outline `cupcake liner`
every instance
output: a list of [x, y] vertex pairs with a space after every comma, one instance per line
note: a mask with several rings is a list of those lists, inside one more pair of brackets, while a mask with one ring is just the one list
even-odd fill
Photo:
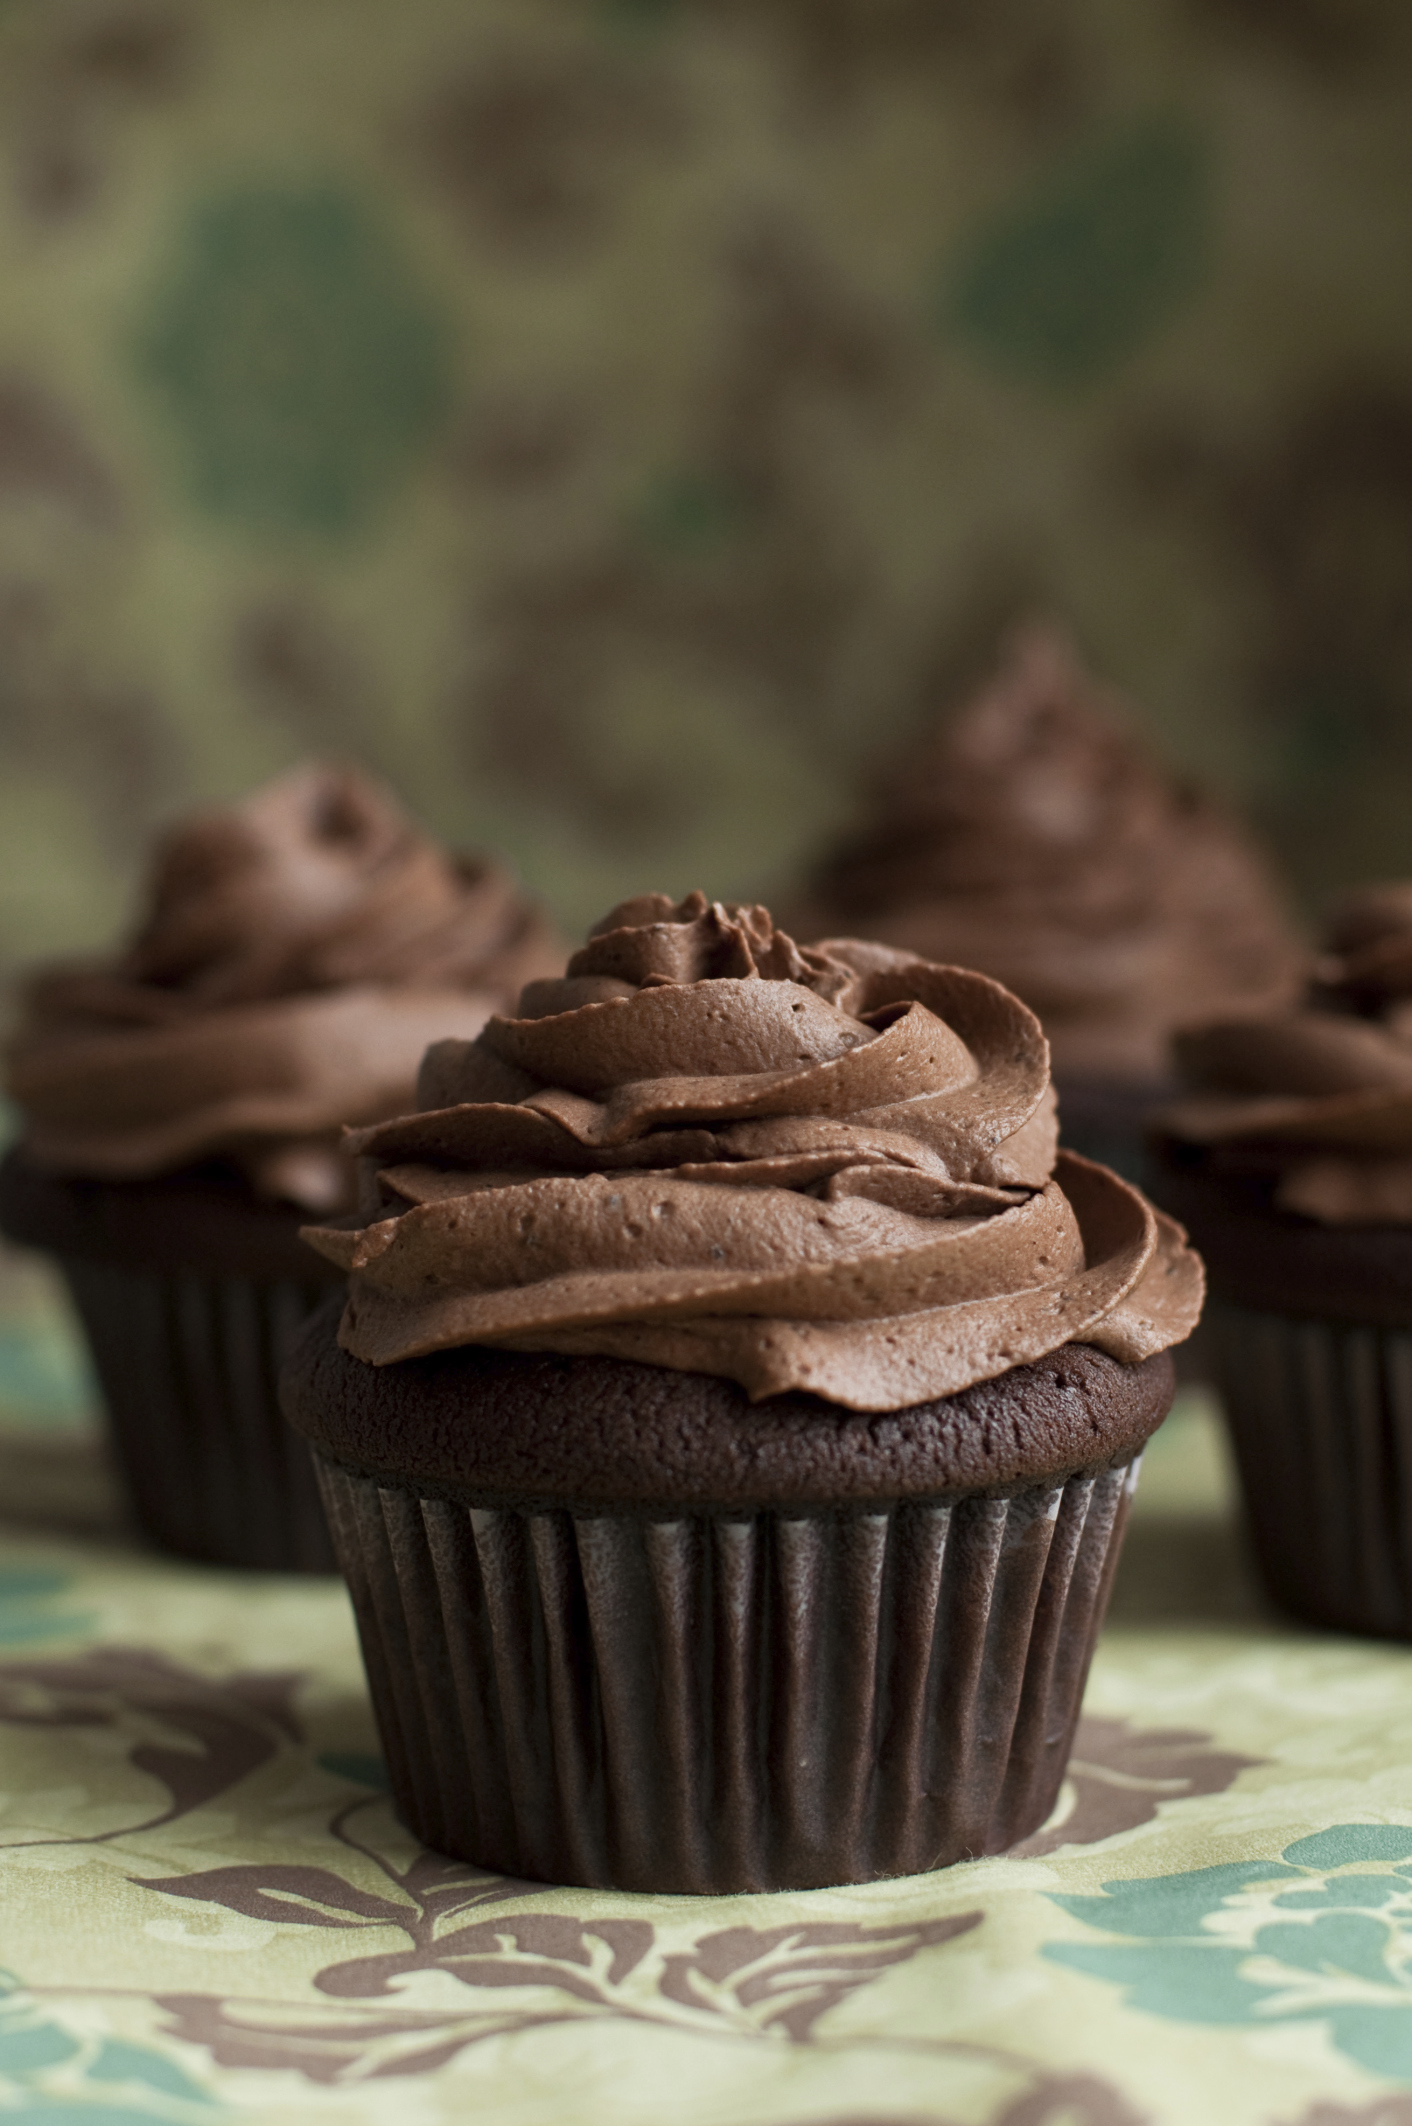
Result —
[[337, 1569], [309, 1449], [282, 1419], [276, 1395], [276, 1378], [290, 1338], [328, 1291], [327, 1284], [136, 1270], [64, 1255], [59, 1260], [85, 1330], [138, 1524], [154, 1543], [177, 1554], [216, 1564], [292, 1572], [333, 1572]]
[[375, 1710], [401, 1815], [425, 1843], [487, 1869], [558, 1883], [695, 1894], [824, 1886], [917, 1872], [1008, 1847], [1045, 1821], [1059, 1791], [1138, 1463], [998, 1496], [809, 1512], [627, 1514], [512, 1510], [385, 1484], [315, 1455], [335, 1541], [352, 1593]]
[[1256, 1557], [1269, 1590], [1282, 1607], [1312, 1623], [1379, 1636], [1412, 1639], [1412, 1329], [1325, 1321], [1216, 1304], [1208, 1312], [1223, 1398], [1236, 1453]]

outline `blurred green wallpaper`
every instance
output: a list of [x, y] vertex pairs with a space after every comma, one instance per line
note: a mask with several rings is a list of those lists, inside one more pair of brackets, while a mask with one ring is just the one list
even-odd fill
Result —
[[446, 837], [500, 847], [573, 926], [643, 886], [769, 894], [850, 814], [869, 761], [941, 706], [1008, 616], [1040, 608], [1065, 620], [1166, 752], [1254, 813], [1312, 904], [1345, 878], [1412, 869], [1412, 15], [1404, 0], [3, 0], [0, 14], [0, 961], [105, 940], [121, 925], [151, 827], [191, 800], [231, 794], [311, 750], [363, 758]]

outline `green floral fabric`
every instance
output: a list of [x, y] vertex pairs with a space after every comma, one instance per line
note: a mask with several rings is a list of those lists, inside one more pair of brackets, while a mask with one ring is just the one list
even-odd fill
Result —
[[1310, 899], [1355, 875], [1404, 870], [1412, 771], [1412, 282], [1412, 17], [1401, 0], [991, 0], [7, 0], [0, 33], [0, 965], [105, 940], [118, 926], [154, 825], [187, 802], [234, 793], [305, 752], [353, 754], [388, 776], [439, 834], [504, 849], [573, 929], [644, 887], [780, 894], [849, 814], [870, 764], [948, 703], [1009, 616], [1040, 608], [1068, 622], [1168, 756], [1253, 809]]
[[134, 354], [165, 419], [194, 504], [203, 514], [275, 533], [304, 530], [332, 538], [375, 517], [416, 466], [448, 410], [449, 384], [442, 315], [414, 283], [394, 245], [356, 195], [331, 188], [255, 186], [230, 190], [200, 204], [154, 297]]
[[[342, 1586], [191, 1568], [145, 1554], [127, 1538], [86, 1406], [0, 1405], [0, 2119], [105, 2122], [501, 2120], [508, 2126], [659, 2126], [1189, 2126], [1409, 2126], [1412, 2103], [1412, 1651], [1296, 1632], [1265, 1609], [1248, 1575], [1216, 1413], [1192, 1390], [1152, 1445], [1070, 1772], [1053, 1819], [1017, 1853], [917, 1878], [837, 1891], [710, 1900], [587, 1893], [491, 1877], [418, 1848], [392, 1815]], [[11, 1333], [49, 1349], [58, 1318], [42, 1285], [9, 1279]]]

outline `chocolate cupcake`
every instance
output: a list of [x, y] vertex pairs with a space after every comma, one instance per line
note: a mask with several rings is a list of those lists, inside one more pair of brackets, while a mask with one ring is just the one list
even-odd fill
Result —
[[1412, 883], [1352, 893], [1333, 916], [1328, 949], [1301, 1009], [1220, 1020], [1178, 1038], [1175, 1054], [1192, 1091], [1159, 1116], [1154, 1185], [1162, 1201], [1190, 1226], [1209, 1263], [1212, 1291], [1208, 1331], [1240, 1469], [1255, 1550], [1268, 1587], [1282, 1606], [1310, 1622], [1383, 1636], [1412, 1639]]
[[290, 1333], [338, 1278], [297, 1241], [300, 1221], [349, 1207], [355, 1178], [339, 1129], [404, 1109], [427, 1041], [450, 1032], [468, 1037], [530, 977], [562, 962], [545, 923], [492, 864], [454, 861], [415, 832], [388, 794], [354, 771], [312, 765], [277, 780], [240, 805], [191, 817], [158, 847], [143, 921], [130, 945], [112, 959], [47, 967], [28, 980], [8, 1058], [8, 1091], [24, 1116], [24, 1133], [0, 1169], [0, 1227], [12, 1238], [56, 1254], [87, 1333], [139, 1524], [161, 1546], [215, 1563], [331, 1571], [327, 1530], [307, 1455], [279, 1418], [274, 1381]]
[[927, 959], [981, 969], [1013, 990], [1039, 1015], [1051, 1046], [1063, 1142], [1140, 1179], [1142, 1122], [1154, 1101], [1171, 1094], [1166, 1045], [1173, 1029], [1229, 1008], [1259, 1007], [1294, 995], [1305, 961], [1264, 860], [1232, 817], [1156, 768], [1136, 741], [1120, 700], [1087, 676], [1063, 637], [1032, 627], [1014, 636], [990, 682], [881, 785], [873, 822], [824, 861], [813, 879], [807, 907], [791, 914], [798, 934], [823, 937], [839, 929], [878, 938]]
[[1033, 1014], [993, 981], [868, 944], [801, 952], [759, 909], [709, 903], [636, 900], [613, 911], [561, 979], [528, 985], [518, 1015], [428, 1051], [417, 1112], [361, 1134], [366, 1201], [361, 1229], [314, 1228], [309, 1239], [350, 1278], [347, 1308], [324, 1307], [302, 1331], [284, 1378], [285, 1410], [315, 1448], [401, 1812], [419, 1837], [475, 1864], [540, 1879], [692, 1893], [821, 1885], [923, 1870], [1007, 1846], [1043, 1821], [1057, 1795], [1140, 1453], [1172, 1394], [1171, 1347], [1200, 1308], [1200, 1269], [1178, 1231], [1114, 1174], [1056, 1150], [1045, 1041]]

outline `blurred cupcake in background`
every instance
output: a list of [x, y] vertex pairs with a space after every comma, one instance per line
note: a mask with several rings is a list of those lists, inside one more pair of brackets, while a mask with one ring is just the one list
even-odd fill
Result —
[[273, 1382], [288, 1334], [327, 1288], [325, 1268], [296, 1239], [302, 1218], [340, 1214], [353, 1200], [353, 1167], [339, 1146], [343, 1123], [368, 1123], [410, 1107], [422, 1050], [438, 1037], [472, 1038], [491, 1013], [513, 1003], [521, 984], [563, 964], [550, 925], [491, 861], [453, 858], [417, 832], [387, 792], [352, 768], [311, 764], [275, 780], [241, 804], [191, 815], [158, 843], [137, 935], [113, 957], [41, 967], [25, 983], [7, 1059], [7, 1091], [23, 1117], [23, 1132], [0, 1168], [0, 1229], [57, 1257], [86, 1330], [140, 1525], [160, 1545], [211, 1561], [292, 1569], [331, 1569], [331, 1552], [307, 1457], [278, 1417]]
[[1190, 1091], [1160, 1115], [1153, 1186], [1163, 1204], [1189, 1226], [1208, 1263], [1211, 1283], [1210, 1337], [1241, 1474], [1256, 1552], [1269, 1589], [1284, 1606], [1312, 1623], [1412, 1639], [1412, 881], [1352, 892], [1335, 911], [1324, 956], [1302, 1004], [1281, 1012], [1220, 1018], [1178, 1037], [1174, 1050]]
[[931, 961], [976, 968], [999, 980], [1039, 1014], [1050, 1043], [1064, 1142], [1135, 1177], [1140, 1172], [1142, 1117], [1169, 1086], [1166, 1046], [1172, 1030], [1230, 1007], [1257, 1008], [1292, 997], [1307, 963], [1268, 864], [1235, 818], [1152, 763], [1134, 734], [1120, 698], [1088, 675], [1061, 634], [1036, 624], [1015, 632], [989, 682], [882, 781], [870, 823], [826, 857], [814, 875], [807, 906], [789, 912], [795, 934], [874, 936]]

